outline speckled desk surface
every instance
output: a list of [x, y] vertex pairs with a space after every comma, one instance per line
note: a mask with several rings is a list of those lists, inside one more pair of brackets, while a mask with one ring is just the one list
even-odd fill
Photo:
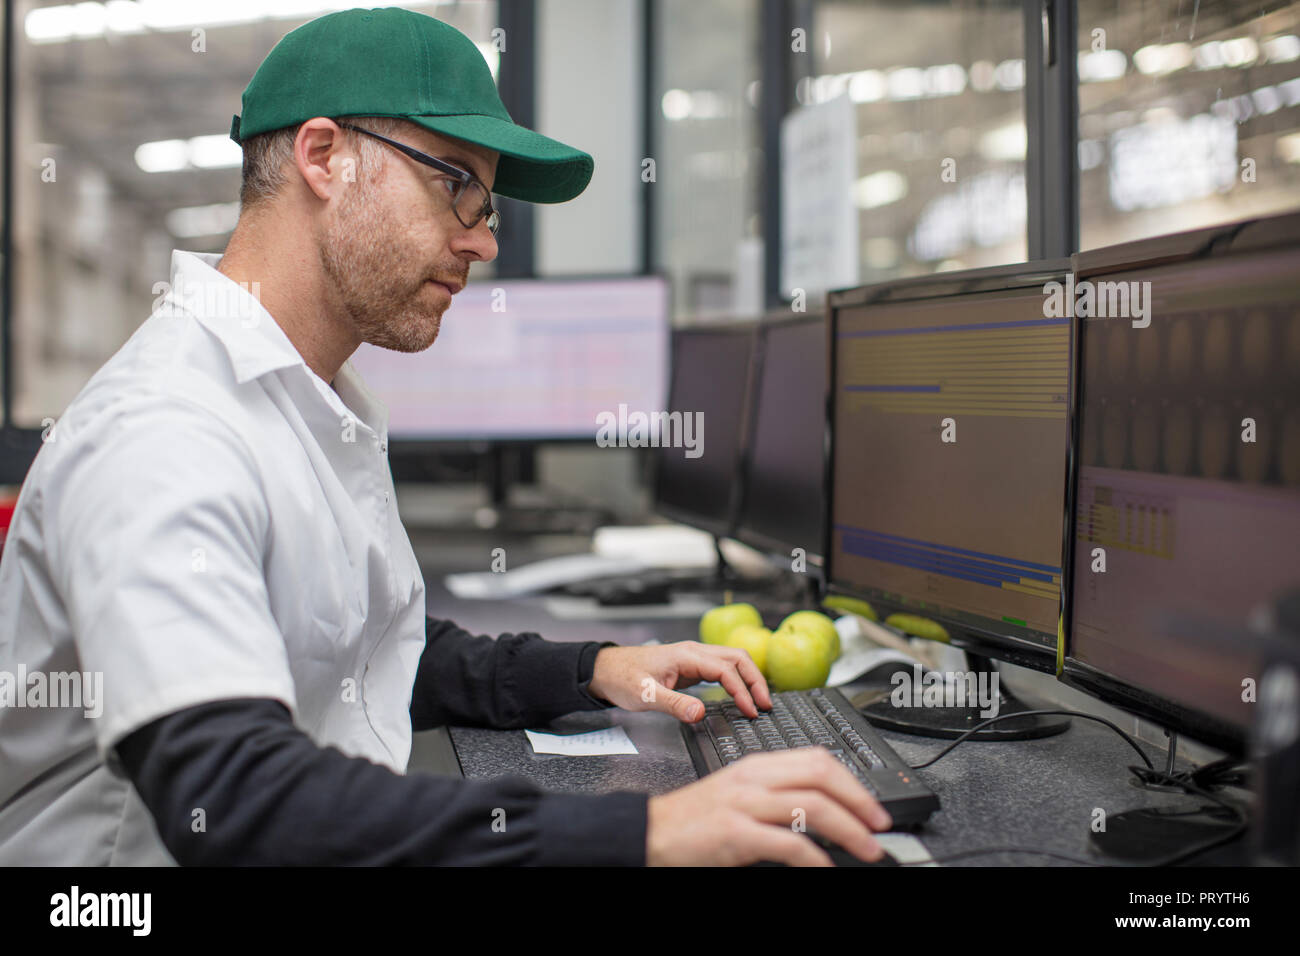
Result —
[[[1075, 719], [1067, 733], [1045, 739], [1017, 742], [966, 742], [920, 775], [941, 800], [941, 807], [916, 834], [936, 858], [984, 848], [1027, 847], [1089, 860], [1090, 827], [1098, 807], [1110, 816], [1125, 810], [1151, 806], [1194, 806], [1192, 797], [1136, 789], [1127, 768], [1139, 758], [1117, 734], [1093, 721]], [[636, 755], [585, 757], [534, 754], [524, 732], [452, 727], [449, 734], [465, 777], [482, 779], [514, 774], [525, 776], [554, 791], [601, 793], [626, 790], [660, 794], [697, 780], [678, 722], [669, 715], [611, 710], [570, 714], [541, 729], [570, 734], [621, 724], [639, 751]], [[611, 640], [621, 644], [637, 644], [653, 638], [666, 642], [694, 637], [694, 621], [572, 622], [551, 619], [538, 598], [495, 603], [458, 601], [441, 588], [441, 579], [426, 572], [430, 613], [451, 619], [476, 632], [535, 630], [552, 640]], [[1036, 854], [993, 852], [954, 860], [951, 865], [1070, 865], [1067, 861]], [[910, 763], [924, 762], [948, 743], [886, 731], [883, 737]], [[1163, 766], [1164, 754], [1143, 743], [1154, 764]]]
[[[942, 806], [916, 834], [937, 860], [966, 851], [1010, 847], [1046, 850], [1078, 858], [1093, 859], [1089, 846], [1091, 824], [1099, 807], [1109, 816], [1125, 810], [1151, 806], [1193, 806], [1191, 798], [1136, 789], [1126, 766], [1138, 762], [1137, 756], [1117, 734], [1091, 721], [1076, 719], [1065, 734], [1027, 742], [966, 742], [919, 775], [938, 795]], [[560, 733], [577, 733], [621, 724], [640, 753], [633, 755], [578, 757], [534, 754], [523, 732], [453, 727], [451, 734], [465, 777], [479, 779], [518, 774], [556, 791], [603, 793], [624, 790], [661, 794], [698, 779], [676, 720], [664, 714], [638, 714], [613, 710], [566, 715], [545, 728]], [[991, 852], [953, 860], [951, 865], [1070, 865], [1068, 861], [1040, 854]], [[886, 731], [882, 735], [910, 763], [922, 763], [949, 743]], [[1147, 747], [1151, 759], [1160, 767], [1164, 756]]]

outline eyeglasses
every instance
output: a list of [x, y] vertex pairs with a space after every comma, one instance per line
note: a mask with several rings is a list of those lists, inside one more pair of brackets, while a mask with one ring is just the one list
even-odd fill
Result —
[[496, 235], [500, 224], [500, 213], [492, 206], [490, 194], [486, 187], [472, 174], [409, 146], [357, 126], [339, 122], [340, 127], [372, 137], [396, 149], [414, 160], [439, 171], [450, 178], [445, 180], [451, 187], [450, 197], [453, 210], [459, 222], [468, 229], [472, 229], [485, 218], [492, 234]]

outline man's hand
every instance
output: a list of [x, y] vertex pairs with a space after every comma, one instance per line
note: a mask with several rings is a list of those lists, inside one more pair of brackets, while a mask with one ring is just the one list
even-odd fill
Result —
[[598, 652], [589, 691], [594, 696], [630, 711], [656, 710], [671, 713], [683, 722], [696, 722], [704, 717], [705, 705], [696, 698], [676, 691], [702, 681], [719, 681], [747, 717], [758, 717], [758, 708], [771, 709], [772, 702], [765, 679], [746, 651], [735, 648], [684, 641], [672, 644], [650, 646], [606, 647]]
[[799, 822], [863, 860], [880, 860], [884, 852], [870, 831], [890, 828], [890, 816], [840, 762], [819, 746], [781, 752], [752, 754], [683, 788], [648, 800], [647, 865], [746, 865], [760, 861], [813, 866], [833, 866], [828, 854], [793, 826]]

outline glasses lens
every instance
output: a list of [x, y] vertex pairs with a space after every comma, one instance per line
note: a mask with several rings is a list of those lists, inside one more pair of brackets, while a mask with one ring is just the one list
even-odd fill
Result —
[[[460, 192], [456, 199], [455, 207], [458, 218], [468, 228], [474, 228], [490, 209], [490, 197], [484, 186], [477, 182], [471, 182], [464, 188]], [[493, 222], [489, 220], [489, 227], [492, 228]]]

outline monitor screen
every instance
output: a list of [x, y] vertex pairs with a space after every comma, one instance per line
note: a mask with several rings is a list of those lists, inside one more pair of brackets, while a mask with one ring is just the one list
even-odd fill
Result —
[[759, 374], [753, 393], [749, 446], [745, 460], [737, 538], [761, 549], [786, 553], [798, 548], [817, 561], [823, 553], [823, 528], [826, 353], [826, 323], [822, 317], [769, 321], [760, 327]]
[[830, 524], [827, 563], [828, 585], [941, 623], [964, 638], [991, 638], [995, 647], [1011, 647], [1038, 667], [1055, 658], [1058, 637], [1068, 441], [1071, 319], [1047, 314], [1043, 277], [1019, 285], [1009, 277], [1002, 288], [939, 297], [838, 306], [833, 315]]
[[755, 336], [752, 324], [677, 329], [672, 335], [672, 373], [668, 408], [670, 415], [680, 415], [687, 426], [679, 431], [692, 440], [660, 444], [656, 451], [655, 496], [657, 510], [664, 515], [718, 535], [729, 535], [734, 527], [742, 439]]
[[1145, 699], [1151, 716], [1165, 716], [1165, 700], [1243, 730], [1250, 722], [1249, 682], [1259, 677], [1249, 653], [1224, 650], [1231, 645], [1179, 644], [1176, 620], [1194, 618], [1207, 628], [1218, 622], [1226, 633], [1240, 632], [1286, 589], [1300, 586], [1300, 288], [1300, 250], [1292, 248], [1247, 255], [1233, 255], [1085, 277], [1096, 289], [1124, 287], [1141, 293], [1151, 309], [1137, 324], [1124, 317], [1081, 316], [1077, 477], [1068, 673], [1079, 664]]
[[408, 354], [362, 345], [350, 361], [388, 408], [390, 437], [395, 440], [596, 439], [600, 415], [619, 416], [620, 404], [633, 411], [662, 408], [667, 380], [669, 325], [668, 287], [662, 278], [652, 276], [593, 280], [486, 280], [466, 286], [443, 315], [438, 340], [424, 352]]

